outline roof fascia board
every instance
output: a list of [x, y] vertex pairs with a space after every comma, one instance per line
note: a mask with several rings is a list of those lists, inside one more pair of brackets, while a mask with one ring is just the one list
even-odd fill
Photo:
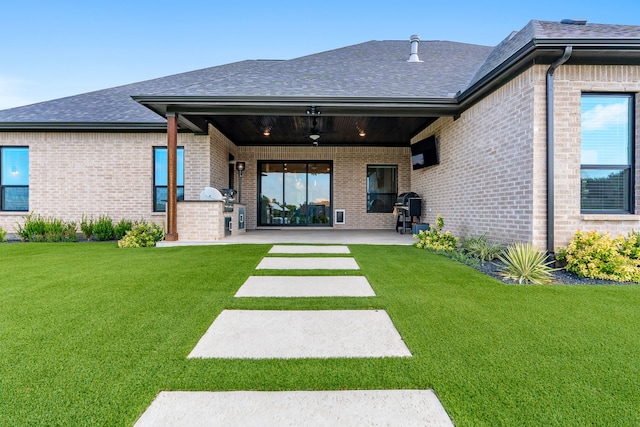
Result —
[[535, 46], [540, 48], [549, 47], [563, 47], [571, 44], [575, 48], [598, 48], [599, 50], [624, 49], [632, 48], [639, 49], [640, 47], [640, 39], [594, 39], [592, 38], [588, 39], [582, 38], [578, 39], [572, 38], [547, 38], [543, 39], [534, 39]]
[[75, 131], [79, 132], [84, 131], [121, 132], [166, 132], [166, 124], [162, 123], [118, 123], [82, 122], [5, 122], [0, 124], [0, 131], [36, 131], [40, 132], [45, 131], [59, 132], [68, 131]]
[[432, 99], [408, 98], [336, 98], [254, 97], [194, 97], [134, 96], [135, 100], [162, 116], [169, 112], [192, 115], [284, 115], [305, 116], [307, 109], [311, 106], [317, 107], [325, 114], [335, 116], [366, 115], [371, 116], [408, 117], [417, 117], [437, 115], [453, 115], [457, 109], [457, 101], [453, 98]]

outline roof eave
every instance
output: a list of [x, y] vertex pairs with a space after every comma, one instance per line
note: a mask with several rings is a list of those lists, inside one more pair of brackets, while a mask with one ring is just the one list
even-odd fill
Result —
[[11, 131], [22, 132], [27, 131], [50, 132], [78, 132], [89, 131], [93, 132], [97, 131], [108, 132], [166, 132], [166, 124], [162, 123], [126, 122], [121, 123], [93, 122], [0, 122], [0, 131]]
[[313, 97], [303, 96], [299, 97], [263, 96], [218, 96], [214, 97], [202, 96], [131, 96], [136, 101], [162, 116], [171, 113], [198, 115], [291, 115], [304, 116], [309, 107], [315, 106], [325, 115], [341, 116], [360, 115], [398, 117], [417, 117], [437, 115], [454, 115], [457, 108], [456, 98], [402, 98], [380, 97]]
[[[536, 61], [543, 63], [543, 59], [551, 64], [551, 58], [561, 56], [565, 47], [571, 45], [574, 49], [572, 60], [589, 58], [594, 60], [600, 58], [608, 58], [614, 51], [618, 56], [621, 52], [625, 52], [627, 56], [633, 58], [633, 63], [640, 65], [640, 39], [568, 39], [533, 39], [504, 61], [459, 95], [457, 99], [460, 106], [460, 111], [464, 110], [488, 93], [506, 82], [525, 67], [530, 65]], [[626, 62], [632, 62], [628, 58]]]

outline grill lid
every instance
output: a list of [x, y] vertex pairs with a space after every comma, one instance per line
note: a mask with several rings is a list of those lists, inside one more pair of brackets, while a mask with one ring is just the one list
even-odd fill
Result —
[[396, 202], [396, 206], [397, 205], [407, 206], [409, 203], [409, 199], [414, 198], [420, 198], [420, 197], [417, 193], [413, 192], [406, 192], [398, 195]]

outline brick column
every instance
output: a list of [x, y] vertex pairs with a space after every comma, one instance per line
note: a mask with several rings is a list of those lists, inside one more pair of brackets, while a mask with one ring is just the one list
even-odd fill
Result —
[[168, 137], [167, 152], [168, 163], [167, 196], [166, 212], [167, 218], [167, 228], [165, 238], [168, 241], [178, 241], [177, 224], [177, 114], [173, 113], [167, 113], [167, 133]]

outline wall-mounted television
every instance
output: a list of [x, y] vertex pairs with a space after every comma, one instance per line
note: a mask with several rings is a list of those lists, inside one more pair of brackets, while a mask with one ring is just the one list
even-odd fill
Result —
[[412, 163], [413, 170], [424, 168], [430, 166], [439, 164], [438, 140], [437, 140], [436, 136], [432, 136], [411, 145]]

